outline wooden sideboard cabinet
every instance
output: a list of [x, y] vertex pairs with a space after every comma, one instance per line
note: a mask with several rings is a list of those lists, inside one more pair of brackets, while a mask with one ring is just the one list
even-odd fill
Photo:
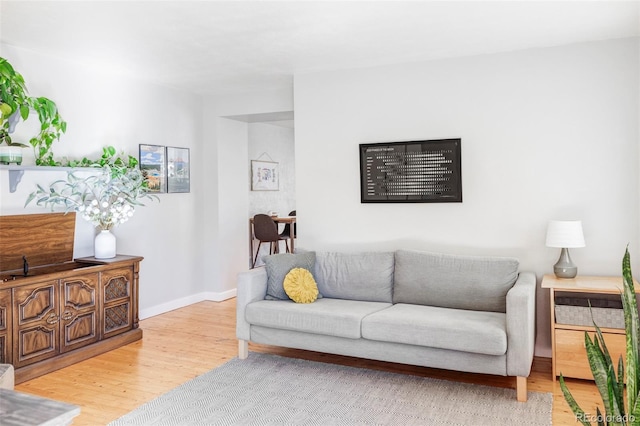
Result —
[[[14, 365], [16, 383], [22, 382], [141, 339], [143, 331], [139, 328], [138, 307], [138, 290], [139, 266], [143, 258], [138, 256], [119, 255], [111, 259], [98, 259], [88, 257], [43, 264], [39, 262], [50, 262], [51, 256], [41, 253], [53, 249], [57, 256], [71, 256], [72, 250], [60, 255], [65, 249], [59, 243], [61, 238], [65, 240], [63, 246], [72, 248], [75, 225], [75, 216], [70, 214], [51, 219], [50, 215], [22, 215], [22, 218], [0, 215], [0, 363], [9, 363]], [[24, 223], [41, 223], [37, 228], [41, 238], [44, 231], [46, 243], [29, 246], [9, 241], [3, 233], [8, 220], [13, 225]], [[15, 268], [25, 259], [34, 259], [25, 275], [25, 268]], [[58, 229], [53, 237], [44, 230], [49, 224]], [[61, 226], [66, 232], [58, 232]], [[71, 246], [67, 241], [71, 237]], [[1, 249], [10, 246], [9, 250]]]

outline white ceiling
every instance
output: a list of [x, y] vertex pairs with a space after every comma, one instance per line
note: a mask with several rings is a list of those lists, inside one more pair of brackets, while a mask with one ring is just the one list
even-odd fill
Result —
[[3, 43], [57, 56], [197, 93], [211, 94], [291, 87], [294, 73], [361, 67], [499, 52], [640, 35], [639, 1], [373, 1], [190, 1], [186, 0], [162, 1], [18, 1], [0, 0], [0, 39]]

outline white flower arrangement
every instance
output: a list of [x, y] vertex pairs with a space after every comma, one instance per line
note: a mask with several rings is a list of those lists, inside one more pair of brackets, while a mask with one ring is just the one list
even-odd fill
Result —
[[96, 173], [86, 177], [78, 177], [79, 169], [68, 172], [66, 180], [58, 180], [49, 185], [48, 190], [38, 185], [37, 190], [30, 194], [26, 202], [25, 206], [35, 199], [37, 205], [50, 206], [53, 211], [56, 206], [63, 206], [66, 212], [74, 211], [101, 230], [110, 230], [114, 227], [125, 222], [134, 215], [136, 207], [144, 205], [138, 200], [142, 198], [157, 199], [157, 196], [148, 193], [148, 186], [139, 168], [118, 167], [111, 165], [103, 165]]
[[82, 218], [92, 223], [101, 230], [109, 230], [115, 226], [126, 222], [134, 214], [135, 210], [131, 205], [126, 203], [124, 198], [119, 197], [112, 203], [105, 201], [99, 202], [95, 198], [87, 205], [81, 205], [76, 208], [77, 212], [82, 214]]

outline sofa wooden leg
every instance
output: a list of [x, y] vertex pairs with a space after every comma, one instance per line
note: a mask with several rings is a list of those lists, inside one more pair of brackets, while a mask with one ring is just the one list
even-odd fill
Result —
[[517, 401], [520, 402], [526, 402], [527, 400], [527, 377], [522, 377], [518, 376], [517, 378], [516, 376], [516, 385]]
[[246, 359], [248, 356], [248, 341], [244, 340], [238, 340], [238, 358], [241, 359]]

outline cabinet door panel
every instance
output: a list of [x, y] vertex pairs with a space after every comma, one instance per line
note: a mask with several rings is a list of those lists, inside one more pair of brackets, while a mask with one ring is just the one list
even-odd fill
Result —
[[103, 314], [104, 320], [103, 338], [107, 338], [132, 329], [133, 327], [133, 306], [132, 301], [133, 287], [133, 272], [132, 268], [119, 268], [112, 270], [103, 272], [102, 281], [104, 296]]
[[105, 336], [109, 336], [127, 330], [131, 328], [130, 305], [129, 303], [125, 303], [119, 305], [107, 307], [105, 309]]
[[55, 355], [57, 352], [56, 338], [57, 334], [57, 327], [53, 328], [38, 326], [35, 327], [23, 328], [18, 331], [20, 353], [19, 354], [19, 361], [24, 361], [43, 356], [50, 355]]
[[98, 341], [96, 312], [88, 312], [86, 313], [77, 315], [71, 320], [64, 323], [64, 340], [63, 345], [64, 351], [73, 349], [73, 345], [84, 345]]
[[[574, 378], [593, 380], [593, 376], [588, 362], [584, 338], [584, 331], [574, 330], [566, 330], [558, 329], [555, 331], [556, 345], [556, 374]], [[626, 338], [624, 334], [619, 334], [603, 333], [604, 338], [614, 364], [617, 367], [618, 360], [621, 354], [626, 363], [625, 351], [626, 353]], [[588, 334], [593, 338], [593, 333]]]
[[40, 321], [52, 313], [57, 314], [56, 307], [56, 292], [57, 280], [50, 283], [24, 287], [15, 289], [18, 320], [18, 326], [35, 321]]
[[62, 282], [64, 294], [64, 300], [65, 308], [73, 308], [74, 310], [95, 309], [97, 305], [96, 296], [97, 285], [98, 279], [97, 274], [93, 274], [89, 276], [77, 277], [65, 280]]
[[11, 292], [10, 288], [5, 290], [0, 290], [0, 363], [11, 363], [11, 359], [10, 354], [12, 330], [11, 321], [12, 319]]
[[103, 272], [104, 303], [107, 304], [128, 299], [131, 297], [132, 281], [132, 272], [130, 268], [120, 268], [113, 270]]
[[99, 297], [99, 274], [93, 273], [61, 280], [63, 311], [61, 315], [62, 333], [61, 352], [66, 352], [82, 346], [96, 342], [100, 339], [100, 331], [98, 315]]
[[15, 368], [36, 362], [57, 355], [59, 351], [59, 316], [57, 298], [58, 294], [57, 290], [58, 282], [54, 280], [30, 285], [13, 289], [13, 311], [14, 332], [13, 341], [14, 345], [13, 352], [13, 363]]

